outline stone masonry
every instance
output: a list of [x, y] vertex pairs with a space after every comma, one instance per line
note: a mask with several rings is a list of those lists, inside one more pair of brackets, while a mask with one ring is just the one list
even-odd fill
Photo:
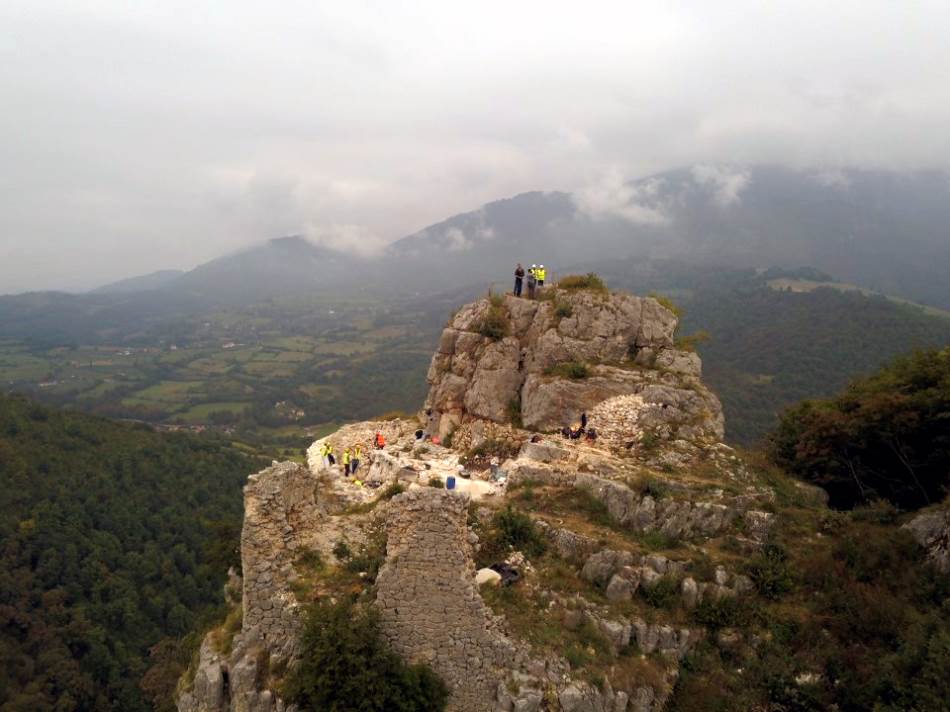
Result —
[[395, 650], [409, 661], [427, 663], [441, 676], [452, 691], [449, 709], [468, 712], [491, 711], [495, 691], [507, 672], [515, 666], [515, 647], [496, 627], [476, 588], [472, 551], [474, 540], [466, 525], [468, 498], [448, 491], [419, 489], [405, 493], [392, 500], [387, 521], [387, 559], [378, 576], [377, 604], [381, 611], [384, 630]]

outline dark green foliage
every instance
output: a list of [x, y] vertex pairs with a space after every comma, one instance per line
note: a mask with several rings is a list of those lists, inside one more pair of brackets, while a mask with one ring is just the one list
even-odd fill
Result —
[[679, 601], [681, 579], [671, 576], [664, 576], [653, 583], [650, 587], [640, 586], [638, 589], [640, 596], [650, 605], [656, 608], [665, 609], [671, 609], [676, 607]]
[[483, 336], [495, 341], [500, 340], [507, 336], [510, 332], [510, 321], [507, 312], [502, 305], [492, 305], [477, 326], [476, 331]]
[[378, 615], [375, 609], [358, 607], [347, 600], [335, 604], [324, 602], [317, 603], [309, 611], [301, 638], [301, 662], [292, 669], [283, 690], [284, 698], [306, 710], [326, 710], [334, 712], [438, 712], [444, 709], [448, 698], [447, 688], [431, 669], [423, 665], [408, 665], [388, 648], [380, 633]]
[[563, 301], [558, 301], [555, 305], [555, 315], [558, 319], [567, 318], [571, 316], [573, 312], [571, 304]]
[[691, 618], [697, 623], [716, 631], [721, 628], [746, 626], [753, 620], [755, 613], [755, 604], [749, 599], [742, 599], [735, 597], [723, 597], [717, 600], [708, 596], [691, 611]]
[[405, 488], [401, 483], [392, 483], [383, 491], [379, 498], [381, 500], [388, 500], [406, 491]]
[[522, 410], [521, 400], [519, 391], [518, 395], [510, 400], [507, 406], [507, 413], [511, 424], [517, 428], [522, 428], [523, 426], [521, 410]]
[[543, 373], [548, 376], [556, 376], [578, 380], [587, 378], [589, 374], [589, 370], [586, 364], [575, 362], [565, 362], [546, 369]]
[[482, 459], [494, 457], [498, 457], [500, 460], [515, 456], [518, 452], [518, 448], [516, 444], [511, 444], [504, 440], [489, 437], [485, 439], [477, 446], [469, 450], [466, 454], [467, 460]]
[[171, 694], [197, 640], [189, 631], [208, 624], [220, 599], [226, 566], [233, 562], [242, 512], [241, 487], [248, 473], [263, 465], [229, 448], [225, 442], [176, 434], [159, 434], [144, 426], [116, 423], [74, 412], [49, 410], [23, 399], [0, 397], [0, 708], [14, 710], [72, 709], [135, 712], [152, 708], [152, 700], [167, 710]]
[[478, 553], [478, 565], [488, 566], [503, 560], [511, 549], [519, 550], [529, 557], [541, 556], [547, 548], [545, 540], [530, 516], [509, 505], [506, 509], [496, 512], [488, 526], [483, 528], [475, 521], [476, 527], [483, 530], [478, 532], [481, 542], [481, 546]]
[[332, 550], [333, 555], [340, 561], [344, 561], [348, 559], [352, 556], [352, 551], [347, 542], [341, 539], [334, 546]]
[[606, 293], [608, 290], [604, 281], [596, 274], [592, 272], [584, 275], [567, 275], [558, 280], [557, 287], [560, 289], [572, 291], [581, 290], [589, 290]]
[[369, 584], [375, 583], [378, 572], [385, 560], [386, 552], [386, 539], [383, 531], [375, 531], [366, 543], [360, 547], [359, 551], [351, 554], [345, 561], [344, 568], [352, 574], [360, 574], [365, 582]]
[[751, 559], [746, 567], [746, 572], [752, 580], [760, 594], [771, 599], [777, 598], [791, 590], [794, 584], [794, 578], [785, 549], [779, 545], [770, 543], [765, 546], [762, 552]]
[[445, 489], [445, 484], [443, 480], [438, 477], [430, 477], [428, 481], [428, 486], [434, 488], [441, 489]]
[[921, 351], [899, 359], [873, 376], [853, 381], [845, 392], [834, 399], [804, 403], [787, 411], [770, 440], [769, 453], [774, 462], [794, 474], [827, 490], [833, 507], [849, 508], [881, 497], [904, 509], [914, 509], [942, 499], [950, 486], [950, 347], [939, 350]]

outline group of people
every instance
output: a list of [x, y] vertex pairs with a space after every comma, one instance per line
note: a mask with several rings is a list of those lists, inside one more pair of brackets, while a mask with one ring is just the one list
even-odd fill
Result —
[[[355, 476], [362, 461], [362, 446], [358, 443], [352, 446], [345, 447], [341, 457], [341, 463], [343, 467], [344, 476]], [[332, 443], [328, 440], [322, 444], [319, 451], [326, 469], [337, 464]], [[373, 441], [374, 449], [384, 449], [386, 443], [385, 438], [380, 431], [376, 431]]]
[[526, 271], [519, 262], [514, 272], [514, 296], [521, 298], [526, 274], [527, 276], [527, 298], [535, 299], [536, 289], [544, 286], [546, 277], [546, 270], [543, 264], [541, 266], [534, 264]]
[[561, 433], [565, 439], [577, 440], [582, 438], [592, 442], [596, 440], [597, 434], [595, 428], [587, 428], [588, 422], [586, 411], [580, 415], [580, 422], [562, 428]]

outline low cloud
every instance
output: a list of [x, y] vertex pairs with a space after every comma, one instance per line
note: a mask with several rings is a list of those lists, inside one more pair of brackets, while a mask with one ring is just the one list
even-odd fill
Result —
[[355, 224], [332, 224], [330, 225], [310, 226], [306, 233], [306, 237], [313, 243], [335, 250], [353, 253], [365, 257], [381, 256], [388, 241], [373, 232], [364, 226]]
[[600, 180], [581, 189], [573, 197], [577, 209], [582, 213], [594, 219], [619, 218], [635, 224], [658, 225], [669, 223], [670, 217], [664, 209], [662, 191], [665, 181], [661, 179], [649, 179], [632, 183], [625, 181], [622, 173], [616, 169], [611, 169], [604, 174]]
[[447, 229], [444, 236], [447, 241], [447, 250], [457, 252], [469, 250], [474, 246], [474, 241], [470, 240], [460, 228], [454, 227]]
[[739, 203], [741, 199], [741, 193], [748, 185], [750, 179], [748, 172], [733, 170], [722, 166], [708, 165], [696, 165], [691, 170], [694, 182], [712, 190], [714, 202], [721, 207], [725, 208]]
[[851, 184], [850, 178], [840, 169], [830, 169], [814, 172], [811, 177], [819, 184], [826, 187], [842, 190], [846, 190], [850, 188]]

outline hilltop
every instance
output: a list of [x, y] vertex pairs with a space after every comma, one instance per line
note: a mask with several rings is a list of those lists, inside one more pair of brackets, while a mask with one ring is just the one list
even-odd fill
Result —
[[[700, 359], [674, 346], [675, 314], [658, 300], [608, 292], [595, 277], [565, 279], [572, 288], [548, 288], [539, 302], [492, 295], [465, 306], [450, 318], [428, 371], [429, 394], [417, 417], [353, 423], [312, 444], [306, 466], [279, 462], [248, 479], [242, 540], [243, 597], [226, 623], [206, 636], [198, 662], [180, 684], [180, 712], [303, 709], [355, 673], [347, 668], [304, 681], [305, 670], [325, 669], [313, 645], [334, 605], [375, 612], [382, 638], [403, 660], [423, 666], [447, 687], [449, 710], [599, 710], [776, 709], [769, 701], [823, 710], [830, 701], [885, 694], [938, 700], [940, 690], [915, 691], [880, 665], [939, 667], [933, 602], [948, 585], [907, 531], [894, 529], [895, 514], [879, 508], [852, 520], [827, 510], [827, 495], [721, 443], [723, 420], [717, 397], [702, 384]], [[322, 445], [332, 443], [336, 453], [360, 443], [366, 461], [355, 479], [323, 464]], [[861, 597], [876, 622], [858, 632], [838, 593]], [[916, 524], [923, 541], [941, 542], [941, 515], [928, 514]], [[583, 413], [597, 438], [564, 438], [559, 429], [577, 424]], [[872, 668], [828, 678], [849, 654]], [[886, 663], [878, 647], [899, 638], [909, 648]], [[344, 640], [324, 641], [342, 655], [355, 655]], [[809, 646], [819, 627], [828, 638], [821, 652]], [[847, 558], [857, 540], [870, 558]], [[377, 431], [387, 439], [384, 451], [371, 449]], [[892, 607], [904, 605], [904, 613], [890, 621]], [[915, 583], [897, 583], [896, 570]]]

